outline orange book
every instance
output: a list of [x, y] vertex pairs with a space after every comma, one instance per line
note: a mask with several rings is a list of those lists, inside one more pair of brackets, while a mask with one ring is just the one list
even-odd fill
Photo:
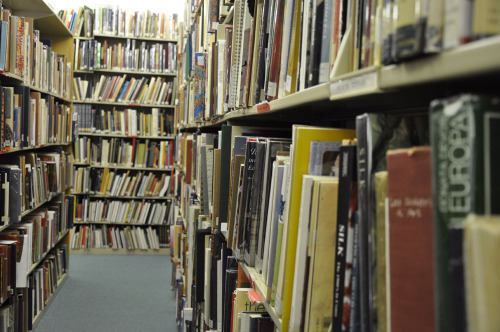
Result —
[[155, 187], [158, 182], [158, 178], [155, 177], [150, 188], [147, 193], [147, 196], [151, 197]]

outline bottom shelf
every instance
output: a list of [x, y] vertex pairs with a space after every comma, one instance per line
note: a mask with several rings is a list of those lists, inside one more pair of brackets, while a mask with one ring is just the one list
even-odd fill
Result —
[[50, 306], [62, 287], [69, 277], [69, 273], [67, 271], [57, 283], [57, 287], [47, 302], [44, 309], [34, 318], [33, 323], [32, 325], [33, 329], [32, 331], [36, 330], [37, 327]]
[[102, 255], [170, 255], [170, 248], [161, 248], [158, 250], [154, 250], [150, 249], [146, 250], [138, 250], [116, 249], [104, 248], [100, 249], [96, 248], [90, 249], [71, 249], [69, 254], [79, 254]]

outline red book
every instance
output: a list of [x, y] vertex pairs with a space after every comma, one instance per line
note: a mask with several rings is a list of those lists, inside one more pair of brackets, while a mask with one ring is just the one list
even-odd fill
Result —
[[85, 247], [86, 238], [87, 226], [83, 226], [82, 233], [83, 231], [82, 236], [82, 242], [81, 244], [82, 248], [86, 248]]
[[158, 181], [158, 178], [154, 177], [156, 178], [154, 179], [152, 184], [149, 190], [148, 191], [147, 196], [152, 196], [152, 194], [156, 185]]
[[113, 248], [113, 240], [112, 229], [110, 228], [108, 228], [110, 238], [111, 248]]
[[174, 164], [174, 159], [173, 161], [174, 155], [174, 148], [173, 144], [169, 144], [169, 151], [170, 149], [169, 156], [168, 165], [171, 166]]
[[185, 183], [187, 184], [191, 184], [192, 170], [192, 149], [193, 141], [191, 140], [187, 140], [186, 142], [187, 146], [186, 153], [187, 153], [186, 158], [186, 165], [185, 170], [186, 168]]
[[231, 316], [231, 320], [230, 331], [233, 332], [233, 316], [234, 308], [234, 304], [236, 297], [236, 293], [233, 293], [232, 296], [232, 301]]
[[430, 147], [417, 147], [413, 148], [389, 151], [387, 155], [388, 184], [388, 204], [389, 226], [388, 230], [389, 252], [389, 271], [391, 327], [393, 331], [435, 331], [434, 288], [433, 213], [431, 175], [431, 156]]

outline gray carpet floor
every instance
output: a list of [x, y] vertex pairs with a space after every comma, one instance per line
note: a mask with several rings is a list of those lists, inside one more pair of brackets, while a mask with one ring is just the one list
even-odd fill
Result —
[[122, 332], [135, 331], [178, 331], [175, 319], [175, 295], [170, 289], [172, 264], [169, 256], [97, 255], [70, 255], [70, 277], [62, 287], [37, 328], [35, 332], [75, 332], [86, 331], [99, 332], [118, 331]]

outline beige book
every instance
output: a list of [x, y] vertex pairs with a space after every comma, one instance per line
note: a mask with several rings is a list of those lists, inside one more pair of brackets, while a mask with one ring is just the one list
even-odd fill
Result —
[[318, 186], [318, 195], [313, 195], [313, 200], [312, 207], [317, 209], [317, 218], [311, 218], [311, 229], [309, 243], [309, 253], [310, 259], [304, 329], [311, 332], [318, 331], [322, 331], [332, 322], [333, 302], [333, 291], [335, 256], [331, 253], [335, 252], [336, 238], [336, 224], [338, 189], [338, 178], [333, 179], [319, 180], [315, 181], [315, 187]]
[[465, 284], [467, 303], [467, 318], [469, 331], [500, 331], [500, 315], [497, 314], [500, 307], [500, 216], [483, 216], [469, 215], [466, 219], [465, 223], [464, 240], [464, 254]]

